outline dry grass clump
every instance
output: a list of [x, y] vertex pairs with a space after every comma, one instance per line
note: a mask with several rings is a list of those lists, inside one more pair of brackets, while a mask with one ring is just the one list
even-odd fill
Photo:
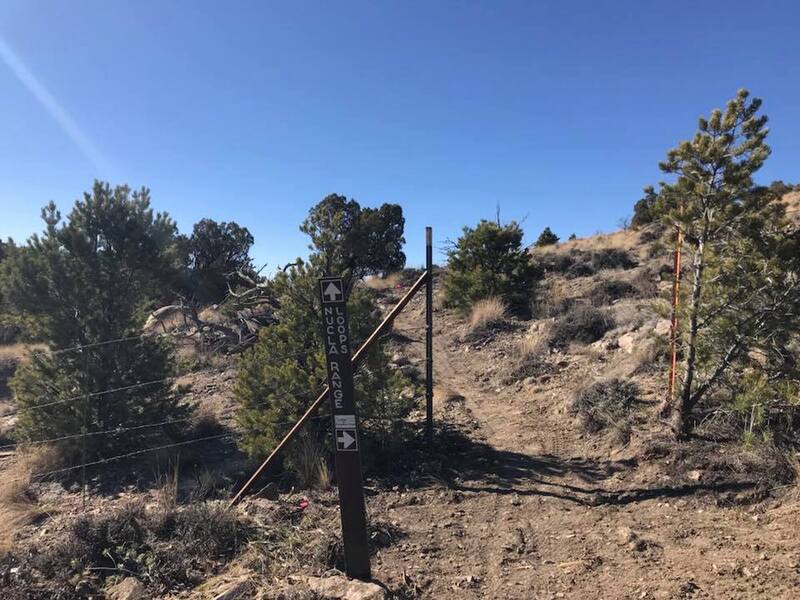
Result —
[[796, 503], [800, 501], [800, 456], [795, 452], [788, 452], [784, 455], [784, 459], [791, 474], [792, 484], [788, 489], [787, 496], [789, 500]]
[[470, 316], [469, 327], [469, 332], [472, 333], [483, 331], [502, 322], [507, 318], [508, 310], [506, 303], [501, 298], [495, 297], [492, 297], [477, 301], [473, 304]]
[[212, 469], [204, 466], [194, 470], [194, 488], [192, 489], [190, 497], [192, 502], [200, 502], [219, 497], [226, 497], [230, 495], [230, 481], [223, 471], [218, 469]]
[[212, 436], [218, 434], [223, 433], [225, 428], [221, 422], [216, 408], [208, 403], [202, 403], [196, 406], [194, 415], [192, 431], [192, 437], [199, 438]]
[[10, 344], [0, 345], [0, 361], [9, 360], [13, 360], [17, 361], [22, 360], [29, 348], [28, 344], [18, 343], [14, 343]]
[[602, 381], [585, 388], [574, 397], [570, 406], [570, 412], [579, 418], [583, 427], [590, 433], [595, 433], [607, 429], [613, 431], [620, 442], [627, 442], [630, 436], [630, 415], [639, 399], [639, 388], [635, 383], [618, 379], [613, 379], [606, 381]]
[[168, 464], [163, 472], [159, 466], [157, 467], [156, 478], [155, 496], [160, 507], [166, 511], [173, 510], [178, 506], [178, 496], [180, 477], [180, 462], [176, 459], [173, 464]]
[[318, 439], [312, 435], [302, 435], [294, 446], [294, 451], [289, 461], [296, 476], [298, 485], [302, 489], [317, 489], [323, 491], [330, 488], [332, 479], [326, 456], [325, 448]]
[[401, 275], [398, 271], [394, 273], [391, 273], [383, 277], [377, 276], [366, 278], [363, 282], [364, 286], [375, 291], [385, 291], [392, 290], [401, 283]]
[[529, 334], [522, 338], [514, 347], [512, 354], [512, 378], [520, 379], [544, 375], [550, 371], [550, 366], [546, 359], [549, 352], [549, 347], [547, 339], [548, 331], [539, 331]]
[[15, 536], [22, 528], [35, 522], [46, 513], [36, 505], [35, 497], [30, 488], [34, 474], [54, 468], [58, 464], [53, 449], [41, 447], [34, 450], [18, 454], [3, 471], [0, 480], [0, 522], [2, 526], [0, 530], [0, 555], [7, 553], [13, 546]]

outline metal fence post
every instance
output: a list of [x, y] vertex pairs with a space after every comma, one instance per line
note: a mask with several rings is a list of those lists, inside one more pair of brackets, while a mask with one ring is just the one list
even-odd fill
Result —
[[431, 444], [433, 440], [433, 320], [433, 312], [432, 308], [433, 290], [432, 237], [432, 227], [426, 227], [426, 271], [427, 275], [426, 288], [426, 307], [425, 311], [426, 323], [426, 428], [426, 439]]

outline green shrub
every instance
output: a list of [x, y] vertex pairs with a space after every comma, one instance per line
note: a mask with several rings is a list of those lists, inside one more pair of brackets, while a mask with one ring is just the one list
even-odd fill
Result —
[[542, 269], [549, 273], [562, 273], [567, 271], [576, 261], [576, 256], [570, 253], [550, 252], [537, 253], [537, 258]]
[[565, 274], [568, 279], [572, 279], [594, 275], [596, 269], [588, 262], [575, 262], [566, 269]]
[[384, 204], [377, 208], [362, 207], [355, 199], [347, 199], [344, 195], [330, 194], [311, 208], [300, 229], [309, 236], [312, 250], [310, 261], [327, 275], [344, 276], [348, 289], [352, 281], [363, 279], [366, 275], [386, 274], [400, 270], [405, 266], [406, 258], [402, 249], [405, 242], [404, 233], [405, 221], [401, 205], [393, 204]]
[[595, 270], [612, 269], [620, 268], [623, 269], [629, 269], [634, 267], [638, 264], [634, 258], [626, 251], [618, 248], [608, 248], [595, 252], [592, 257], [592, 265]]
[[640, 270], [633, 276], [632, 283], [636, 290], [636, 296], [643, 298], [654, 298], [658, 296], [658, 282], [660, 278], [656, 271], [651, 266]]
[[535, 243], [535, 247], [541, 247], [555, 244], [559, 241], [559, 237], [554, 233], [552, 231], [549, 227], [545, 227], [537, 239]]
[[516, 222], [511, 222], [507, 226], [483, 220], [475, 229], [465, 227], [462, 235], [448, 252], [448, 270], [444, 282], [445, 302], [447, 306], [456, 307], [466, 313], [475, 301], [492, 297], [498, 297], [505, 301], [511, 311], [523, 316], [529, 316], [536, 283], [541, 277], [541, 271], [533, 262], [529, 253], [522, 246], [523, 231]]
[[602, 338], [605, 333], [614, 327], [614, 322], [612, 318], [607, 312], [586, 304], [579, 304], [572, 307], [561, 317], [557, 320], [552, 329], [549, 341], [551, 347], [564, 348], [571, 342], [577, 342], [587, 344], [592, 343]]
[[593, 306], [605, 306], [609, 305], [615, 301], [623, 298], [634, 297], [639, 294], [639, 290], [631, 283], [625, 280], [613, 279], [605, 280], [597, 284], [589, 293], [589, 298]]
[[553, 297], [547, 297], [539, 301], [539, 314], [543, 317], [557, 317], [566, 313], [583, 301], [573, 297], [567, 297], [565, 298], [557, 296]]
[[656, 222], [666, 214], [668, 209], [668, 201], [655, 191], [652, 185], [644, 188], [644, 196], [634, 204], [634, 215], [631, 220], [631, 227], [637, 229], [643, 226]]
[[249, 532], [248, 527], [222, 505], [201, 504], [164, 511], [146, 511], [142, 504], [131, 504], [109, 514], [81, 517], [73, 523], [65, 538], [54, 544], [10, 557], [0, 568], [3, 576], [8, 576], [8, 567], [17, 569], [9, 587], [10, 597], [40, 598], [82, 598], [99, 596], [107, 578], [133, 576], [143, 583], [154, 596], [161, 597], [170, 592], [193, 587], [238, 551], [247, 540]]
[[249, 252], [255, 240], [246, 227], [242, 227], [235, 222], [225, 222], [219, 223], [211, 219], [202, 219], [193, 226], [192, 236], [180, 240], [186, 250], [187, 272], [185, 290], [191, 299], [202, 304], [221, 303], [227, 295], [230, 283], [234, 288], [238, 278], [233, 276], [239, 272], [252, 279], [258, 279]]
[[[236, 419], [242, 432], [242, 447], [250, 456], [260, 459], [269, 454], [282, 437], [320, 393], [327, 379], [322, 341], [317, 284], [318, 272], [303, 263], [285, 273], [281, 273], [272, 281], [280, 308], [276, 312], [277, 323], [260, 330], [257, 343], [242, 356], [234, 391], [238, 405]], [[355, 378], [355, 400], [363, 427], [362, 434], [367, 437], [386, 434], [386, 420], [399, 421], [410, 413], [411, 406], [407, 398], [400, 398], [400, 390], [409, 384], [404, 377], [391, 371], [383, 344], [377, 343], [368, 353]], [[373, 292], [361, 286], [356, 286], [347, 300], [353, 353], [378, 324], [380, 317]], [[306, 430], [310, 438], [295, 442], [295, 447], [286, 453], [286, 464], [303, 484], [312, 484], [318, 461], [307, 459], [315, 453], [299, 444], [310, 444], [327, 430], [326, 405], [318, 419], [312, 421]]]
[[660, 222], [656, 222], [642, 229], [639, 238], [640, 242], [644, 243], [648, 243], [662, 241], [665, 233], [667, 229], [666, 225]]
[[[39, 353], [17, 371], [11, 383], [21, 414], [15, 430], [21, 442], [78, 435], [85, 431], [103, 431], [186, 417], [190, 411], [171, 388], [174, 361], [171, 349], [161, 341], [149, 338], [106, 344], [110, 341], [139, 335], [149, 306], [163, 295], [180, 270], [175, 223], [164, 214], [154, 213], [150, 206], [149, 192], [95, 182], [93, 190], [76, 203], [64, 221], [53, 202], [42, 211], [46, 227], [43, 235], [33, 237], [2, 262], [0, 285], [9, 312], [53, 350], [88, 345], [81, 352]], [[124, 435], [92, 435], [77, 442], [74, 437], [59, 443], [62, 456], [68, 460], [79, 452], [88, 459], [116, 454], [125, 449], [151, 443], [157, 429], [143, 428]]]
[[742, 434], [742, 438], [746, 445], [771, 444], [800, 447], [800, 382], [787, 380], [770, 381], [764, 374], [754, 372], [743, 376], [738, 391], [733, 397], [732, 406]]

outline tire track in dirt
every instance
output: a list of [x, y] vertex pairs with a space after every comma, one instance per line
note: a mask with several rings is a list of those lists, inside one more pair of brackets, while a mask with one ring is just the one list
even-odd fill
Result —
[[[569, 370], [535, 392], [511, 386], [491, 389], [484, 381], [488, 358], [482, 350], [463, 351], [452, 316], [436, 311], [434, 340], [435, 420], [457, 426], [467, 433], [472, 446], [452, 452], [453, 479], [389, 501], [389, 514], [407, 530], [407, 540], [397, 548], [388, 548], [382, 557], [384, 573], [402, 571], [419, 584], [419, 597], [428, 598], [622, 599], [723, 598], [795, 598], [800, 587], [800, 544], [771, 519], [738, 509], [721, 508], [691, 493], [668, 496], [659, 480], [637, 486], [629, 480], [646, 478], [633, 462], [617, 461], [592, 448], [563, 411], [563, 400], [555, 396], [581, 374]], [[422, 320], [422, 302], [415, 300], [397, 321], [398, 329], [418, 327]], [[407, 344], [404, 351], [419, 362], [424, 356], [423, 344]], [[788, 511], [794, 525], [800, 524], [797, 512]]]

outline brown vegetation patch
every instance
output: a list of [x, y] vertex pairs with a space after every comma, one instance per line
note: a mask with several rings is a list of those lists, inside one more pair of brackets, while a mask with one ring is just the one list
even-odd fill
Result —
[[475, 334], [484, 331], [505, 321], [508, 315], [508, 309], [506, 303], [501, 299], [496, 297], [492, 297], [475, 302], [471, 310], [468, 328], [469, 334]]
[[0, 477], [0, 521], [2, 525], [0, 537], [0, 556], [12, 549], [17, 534], [25, 527], [34, 523], [47, 513], [36, 502], [36, 496], [31, 487], [33, 476], [37, 472], [47, 471], [57, 464], [56, 458], [51, 449], [42, 447], [37, 449], [25, 452], [20, 452], [7, 464]]
[[571, 308], [561, 317], [557, 319], [551, 331], [549, 342], [552, 347], [565, 348], [572, 342], [590, 344], [602, 338], [605, 333], [614, 327], [614, 320], [608, 312], [586, 304], [578, 304]]

